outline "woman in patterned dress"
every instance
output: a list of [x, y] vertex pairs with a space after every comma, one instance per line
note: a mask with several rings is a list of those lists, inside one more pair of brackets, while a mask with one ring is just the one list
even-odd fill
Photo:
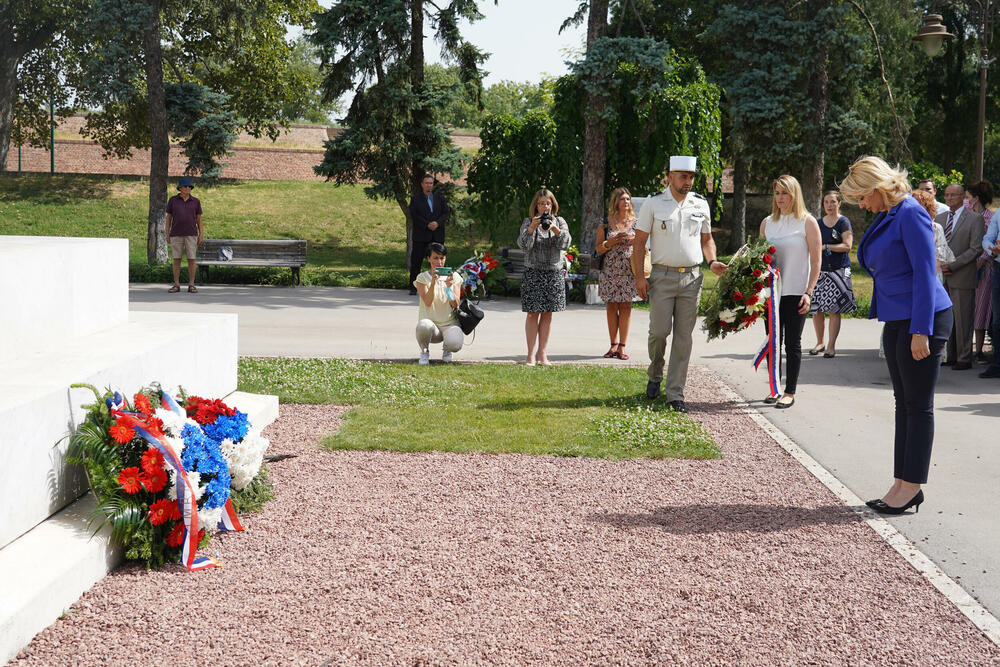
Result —
[[633, 301], [638, 295], [631, 266], [636, 220], [629, 191], [623, 186], [612, 191], [607, 216], [597, 231], [596, 248], [598, 253], [604, 254], [604, 261], [599, 278], [599, 295], [605, 303], [608, 328], [611, 346], [604, 358], [630, 359], [625, 352]]
[[565, 252], [572, 240], [566, 221], [558, 215], [558, 203], [553, 193], [543, 187], [534, 196], [529, 208], [529, 216], [522, 223], [517, 242], [518, 246], [525, 254], [525, 271], [521, 283], [521, 299], [522, 311], [526, 313], [525, 329], [527, 344], [526, 366], [552, 365], [547, 356], [547, 346], [551, 329], [552, 313], [564, 310], [566, 306], [565, 282], [562, 269]]
[[[822, 260], [819, 278], [815, 288], [811, 307], [817, 343], [808, 353], [812, 356], [824, 351], [823, 358], [833, 358], [836, 353], [835, 348], [841, 325], [841, 315], [856, 309], [851, 280], [849, 255], [853, 242], [853, 233], [849, 219], [840, 212], [841, 201], [839, 191], [827, 191], [823, 198], [824, 215], [819, 222], [822, 245]], [[829, 314], [829, 334], [824, 345], [824, 321]]]
[[[990, 328], [992, 313], [991, 292], [993, 264], [993, 257], [984, 251], [977, 260], [978, 281], [975, 297], [974, 321], [975, 357], [977, 361], [985, 364], [988, 360], [984, 353], [986, 331]], [[993, 189], [989, 182], [981, 181], [974, 184], [967, 189], [968, 204], [973, 211], [983, 216], [985, 226], [988, 227], [992, 212], [988, 207], [993, 199]], [[995, 346], [997, 341], [992, 341]]]

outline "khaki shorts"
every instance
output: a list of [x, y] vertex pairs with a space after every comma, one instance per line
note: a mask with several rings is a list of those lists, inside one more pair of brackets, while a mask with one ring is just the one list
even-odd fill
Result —
[[192, 260], [196, 258], [197, 248], [197, 236], [172, 236], [170, 240], [170, 245], [172, 257], [176, 259], [186, 256], [188, 259]]

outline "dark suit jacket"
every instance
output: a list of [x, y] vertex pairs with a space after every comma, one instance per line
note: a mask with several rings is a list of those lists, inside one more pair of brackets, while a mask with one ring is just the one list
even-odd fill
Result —
[[[439, 194], [433, 191], [431, 195], [434, 208], [433, 212], [429, 209], [426, 196], [421, 192], [411, 198], [409, 208], [413, 222], [413, 241], [426, 243], [431, 242], [445, 243], [445, 225], [450, 213], [446, 200]], [[432, 231], [428, 229], [428, 224], [433, 221], [438, 221], [438, 228]]]
[[869, 317], [882, 321], [911, 320], [909, 334], [934, 335], [934, 314], [951, 306], [951, 300], [936, 276], [936, 257], [934, 243], [934, 234], [929, 215], [912, 197], [908, 196], [886, 213], [880, 213], [865, 233], [858, 248], [857, 254], [859, 263], [873, 277], [874, 287]]
[[[949, 245], [956, 257], [955, 261], [947, 264], [953, 272], [944, 276], [945, 284], [948, 288], [967, 289], [976, 289], [978, 282], [977, 274], [976, 259], [982, 252], [981, 242], [985, 232], [984, 218], [970, 209], [963, 207], [958, 215], [954, 224], [954, 230]], [[941, 213], [934, 219], [945, 229], [949, 213]]]

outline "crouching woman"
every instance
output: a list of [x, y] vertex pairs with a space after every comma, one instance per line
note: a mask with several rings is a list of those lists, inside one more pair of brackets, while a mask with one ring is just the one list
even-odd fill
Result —
[[460, 304], [462, 281], [461, 275], [453, 272], [443, 276], [439, 271], [446, 263], [446, 247], [439, 243], [429, 243], [427, 253], [431, 270], [420, 273], [413, 283], [419, 295], [418, 323], [416, 329], [416, 337], [420, 350], [419, 365], [429, 365], [430, 344], [443, 343], [442, 361], [450, 363], [453, 354], [461, 349], [464, 342], [464, 335], [459, 325], [455, 310]]

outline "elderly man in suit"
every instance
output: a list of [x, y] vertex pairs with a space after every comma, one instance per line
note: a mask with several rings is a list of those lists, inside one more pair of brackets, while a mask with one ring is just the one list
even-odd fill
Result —
[[977, 275], [976, 259], [982, 252], [982, 240], [985, 231], [981, 216], [964, 206], [964, 187], [953, 183], [946, 188], [944, 197], [949, 209], [946, 213], [939, 214], [934, 220], [943, 227], [947, 241], [955, 256], [956, 260], [942, 266], [945, 286], [954, 305], [954, 328], [947, 346], [946, 365], [952, 365], [953, 370], [969, 370], [972, 366], [972, 341]]
[[412, 247], [409, 260], [410, 278], [410, 295], [418, 294], [413, 283], [421, 270], [423, 261], [430, 243], [445, 243], [445, 223], [449, 216], [449, 208], [447, 202], [440, 194], [433, 192], [435, 180], [431, 174], [425, 174], [421, 181], [421, 193], [414, 196], [410, 201], [409, 209], [413, 223], [412, 234]]

